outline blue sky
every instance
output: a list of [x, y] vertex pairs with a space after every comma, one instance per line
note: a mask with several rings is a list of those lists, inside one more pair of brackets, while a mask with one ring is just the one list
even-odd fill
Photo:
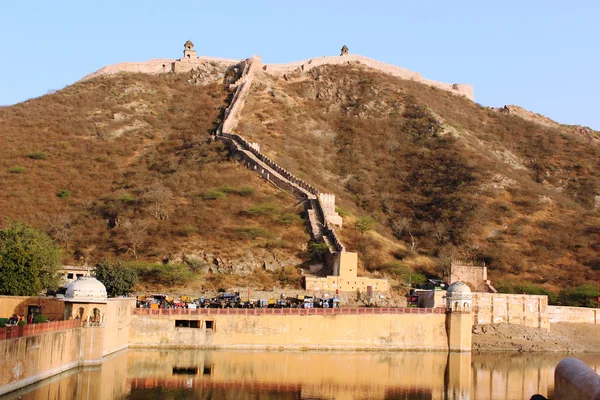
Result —
[[0, 105], [9, 105], [62, 88], [107, 64], [125, 61], [141, 61], [153, 58], [180, 58], [185, 40], [192, 39], [199, 54], [240, 59], [259, 54], [265, 63], [287, 62], [325, 55], [337, 55], [345, 43], [352, 52], [411, 69], [430, 79], [451, 83], [469, 83], [474, 86], [476, 102], [488, 106], [519, 105], [563, 123], [585, 125], [600, 130], [600, 53], [598, 43], [600, 36], [600, 2], [579, 0], [463, 1], [458, 0], [384, 1], [311, 1], [152, 1], [16, 1], [0, 0]]

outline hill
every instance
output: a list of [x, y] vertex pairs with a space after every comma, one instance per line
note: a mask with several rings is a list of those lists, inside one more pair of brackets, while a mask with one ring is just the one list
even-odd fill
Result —
[[263, 152], [293, 173], [323, 190], [336, 193], [338, 202], [350, 217], [371, 216], [378, 222], [375, 233], [363, 235], [354, 229], [344, 229], [342, 235], [349, 247], [359, 252], [364, 270], [388, 274], [410, 268], [429, 273], [446, 274], [451, 257], [487, 263], [493, 283], [502, 290], [554, 290], [598, 279], [600, 270], [599, 235], [600, 153], [598, 133], [586, 128], [565, 126], [536, 119], [534, 114], [513, 106], [499, 109], [485, 107], [439, 89], [380, 73], [357, 64], [341, 66], [322, 66], [277, 78], [264, 74], [254, 82], [237, 131], [249, 140], [259, 142]]
[[[299, 265], [308, 240], [295, 199], [271, 186], [230, 158], [229, 152], [222, 143], [213, 141], [211, 135], [219, 122], [230, 95], [219, 75], [199, 81], [190, 79], [190, 73], [154, 76], [142, 74], [123, 74], [79, 82], [60, 91], [13, 106], [0, 108], [0, 147], [4, 150], [0, 163], [0, 220], [22, 220], [49, 233], [63, 248], [67, 263], [94, 263], [103, 258], [137, 260], [137, 266], [144, 267], [145, 263], [179, 263], [185, 266], [184, 275], [189, 278], [187, 269], [212, 281], [215, 288], [238, 282], [240, 276], [245, 276], [242, 283], [253, 282], [258, 286], [272, 287], [279, 278], [271, 272]], [[171, 283], [189, 282], [175, 276]], [[295, 270], [291, 270], [292, 279], [300, 279]]]
[[[326, 193], [335, 193], [344, 224], [340, 235], [349, 250], [359, 252], [361, 275], [384, 276], [402, 282], [411, 270], [426, 274], [446, 275], [452, 257], [487, 263], [494, 285], [505, 291], [547, 292], [596, 281], [600, 275], [600, 150], [598, 133], [587, 128], [564, 126], [514, 106], [497, 109], [485, 107], [444, 90], [386, 74], [355, 64], [330, 66], [326, 65], [277, 77], [260, 72], [245, 103], [236, 133], [261, 145], [261, 151], [288, 170]], [[26, 221], [49, 232], [64, 249], [69, 263], [93, 263], [103, 258], [129, 259], [146, 272], [146, 287], [186, 285], [190, 288], [240, 286], [270, 287], [280, 282], [298, 286], [301, 278], [296, 268], [311, 259], [306, 249], [309, 239], [298, 201], [239, 165], [226, 147], [212, 136], [233, 96], [228, 86], [238, 77], [239, 71], [209, 63], [203, 71], [158, 75], [132, 74], [97, 76], [48, 95], [0, 110], [0, 144], [4, 150], [0, 165], [0, 217]], [[157, 263], [182, 266], [161, 280]], [[354, 226], [357, 221], [367, 222], [367, 229]]]

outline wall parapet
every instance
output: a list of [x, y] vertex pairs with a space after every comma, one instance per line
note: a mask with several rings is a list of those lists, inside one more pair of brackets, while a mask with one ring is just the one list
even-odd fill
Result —
[[353, 308], [257, 308], [253, 309], [233, 308], [214, 308], [186, 309], [180, 308], [155, 310], [144, 308], [136, 308], [132, 315], [147, 315], [154, 316], [177, 315], [281, 315], [370, 315], [393, 314], [442, 314], [446, 313], [446, 307], [428, 308], [405, 307], [393, 308], [379, 308], [375, 307]]
[[598, 324], [600, 323], [600, 309], [598, 308], [572, 307], [564, 306], [548, 306], [549, 323], [575, 323]]
[[66, 320], [64, 321], [59, 321], [34, 324], [30, 324], [19, 326], [0, 328], [0, 340], [7, 340], [30, 336], [38, 335], [44, 333], [59, 331], [81, 327], [81, 320]]
[[368, 57], [356, 54], [349, 54], [341, 56], [328, 56], [309, 59], [297, 62], [293, 62], [284, 64], [267, 64], [262, 69], [267, 73], [276, 76], [281, 76], [287, 73], [296, 72], [300, 72], [305, 73], [316, 67], [324, 65], [341, 65], [355, 63], [359, 63], [376, 70], [402, 79], [411, 80], [444, 90], [454, 94], [463, 96], [473, 101], [474, 97], [472, 85], [460, 83], [450, 84], [423, 78], [421, 74], [399, 66], [372, 59]]

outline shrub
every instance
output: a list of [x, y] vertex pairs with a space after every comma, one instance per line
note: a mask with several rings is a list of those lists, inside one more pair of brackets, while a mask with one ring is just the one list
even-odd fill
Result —
[[20, 321], [17, 323], [17, 326], [25, 326], [27, 324], [26, 321], [22, 321], [24, 320]]
[[2, 328], [6, 326], [6, 322], [8, 322], [8, 318], [0, 318], [0, 328]]
[[71, 192], [67, 189], [63, 189], [57, 193], [57, 197], [62, 198], [66, 198], [70, 197]]
[[120, 195], [118, 198], [118, 200], [126, 203], [131, 203], [135, 202], [135, 198], [132, 194], [127, 193]]
[[297, 269], [291, 266], [287, 266], [279, 269], [275, 271], [275, 275], [277, 279], [281, 284], [283, 286], [293, 286], [300, 287], [302, 278]]
[[35, 151], [37, 152], [30, 153], [28, 157], [35, 160], [43, 160], [47, 158], [47, 156], [44, 152], [40, 151]]
[[234, 195], [246, 197], [252, 195], [255, 191], [256, 190], [252, 187], [248, 186], [241, 186], [236, 188], [229, 186], [225, 186], [218, 189], [222, 192], [229, 194], [234, 194]]
[[204, 200], [214, 200], [221, 199], [226, 197], [226, 194], [218, 190], [209, 190], [199, 195]]
[[24, 173], [26, 170], [24, 167], [20, 166], [12, 166], [14, 167], [11, 167], [7, 170], [11, 173], [16, 174]]
[[291, 225], [296, 222], [301, 220], [301, 219], [298, 215], [290, 213], [286, 213], [278, 217], [277, 220], [278, 223], [284, 225]]
[[335, 211], [342, 217], [347, 217], [349, 214], [349, 212], [343, 208], [338, 206], [338, 207], [335, 208]]
[[265, 248], [270, 249], [279, 248], [283, 248], [287, 247], [287, 243], [285, 240], [281, 239], [275, 239], [271, 240], [267, 240], [267, 242], [265, 244]]
[[262, 227], [256, 226], [251, 227], [244, 227], [236, 229], [236, 233], [240, 238], [249, 239], [256, 239], [260, 237], [266, 238], [268, 239], [273, 237], [273, 234], [268, 230]]
[[311, 242], [308, 247], [308, 253], [311, 259], [312, 258], [318, 258], [324, 255], [328, 252], [329, 252], [329, 248], [327, 244], [325, 243], [321, 243]]
[[363, 234], [368, 231], [372, 229], [374, 224], [375, 224], [375, 220], [372, 218], [367, 216], [363, 216], [363, 217], [358, 218], [356, 222], [355, 223], [355, 227]]
[[34, 316], [32, 321], [34, 325], [35, 324], [44, 323], [48, 321], [48, 317], [40, 314]]
[[279, 210], [277, 206], [271, 203], [265, 203], [260, 205], [252, 207], [251, 208], [244, 211], [244, 213], [250, 215], [254, 216], [263, 215], [273, 215], [277, 214]]

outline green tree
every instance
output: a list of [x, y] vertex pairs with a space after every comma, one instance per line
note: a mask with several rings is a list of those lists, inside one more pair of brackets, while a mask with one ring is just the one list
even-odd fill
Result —
[[372, 229], [375, 222], [376, 221], [372, 218], [367, 216], [362, 216], [364, 217], [359, 217], [355, 223], [355, 227], [363, 234], [368, 231]]
[[14, 295], [19, 296], [36, 295], [46, 289], [53, 289], [58, 286], [59, 272], [61, 264], [61, 250], [47, 234], [22, 222], [14, 222], [7, 228], [0, 231], [0, 295]]
[[107, 294], [110, 297], [127, 295], [132, 292], [135, 286], [138, 282], [138, 276], [135, 270], [125, 265], [119, 261], [112, 263], [107, 260], [103, 260], [96, 265], [95, 277], [106, 286]]

